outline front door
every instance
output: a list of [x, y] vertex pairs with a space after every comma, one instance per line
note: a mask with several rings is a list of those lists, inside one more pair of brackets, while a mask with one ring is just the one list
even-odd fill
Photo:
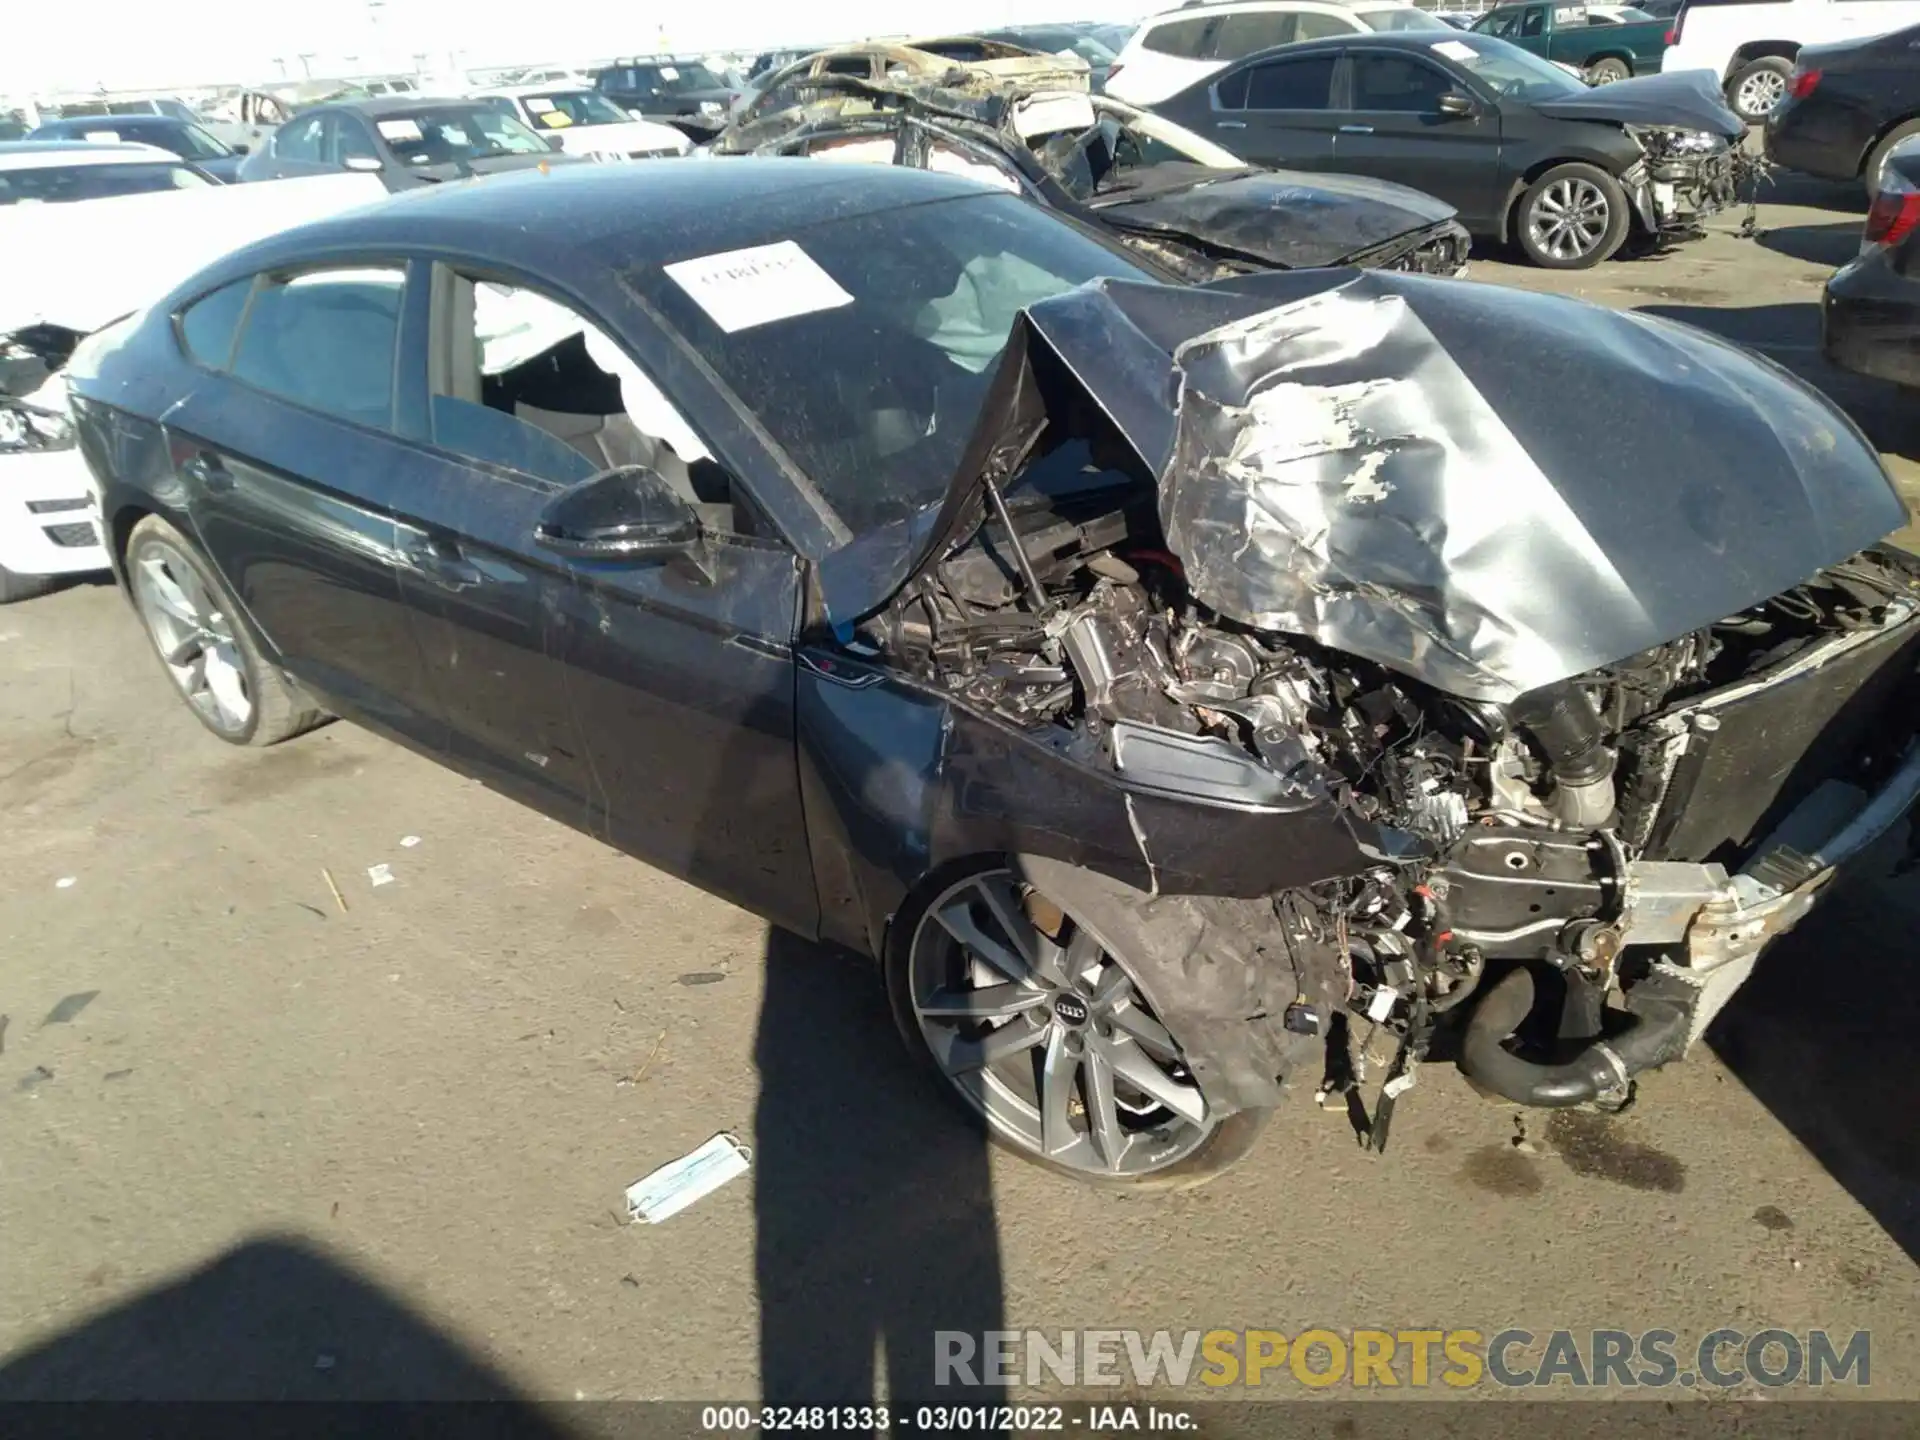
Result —
[[1503, 198], [1499, 164], [1501, 135], [1499, 111], [1476, 98], [1471, 115], [1452, 115], [1441, 110], [1440, 98], [1452, 92], [1466, 94], [1466, 87], [1447, 71], [1405, 51], [1352, 51], [1348, 94], [1335, 131], [1333, 168], [1389, 180], [1423, 191], [1456, 207], [1468, 228], [1478, 233], [1496, 232]]
[[264, 276], [214, 293], [185, 309], [179, 323], [190, 354], [211, 373], [163, 420], [176, 475], [202, 546], [295, 678], [331, 705], [435, 750], [443, 739], [397, 576], [397, 534], [388, 505], [406, 476], [408, 450], [392, 432], [394, 356], [404, 285], [400, 267], [371, 267]]
[[[535, 290], [436, 265], [426, 351], [426, 430], [417, 500], [407, 501], [397, 521], [405, 587], [418, 604], [430, 680], [445, 706], [454, 762], [635, 855], [807, 934], [819, 918], [798, 787], [793, 647], [800, 569], [794, 552], [732, 500], [728, 480], [680, 412], [598, 324]], [[561, 557], [533, 540], [540, 514], [555, 495], [600, 471], [639, 464], [663, 474], [700, 516], [706, 538], [696, 555], [640, 564]]]

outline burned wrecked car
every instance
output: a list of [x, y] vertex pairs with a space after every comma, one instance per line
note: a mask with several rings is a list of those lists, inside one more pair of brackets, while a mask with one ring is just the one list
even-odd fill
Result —
[[[1172, 287], [1100, 235], [951, 175], [750, 160], [532, 173], [395, 200], [264, 242], [206, 269], [67, 371], [115, 568], [167, 674], [213, 735], [263, 745], [343, 714], [793, 930], [878, 956], [901, 1034], [987, 1133], [1029, 1158], [1093, 1180], [1180, 1183], [1230, 1164], [1291, 1087], [1343, 1091], [1378, 1147], [1442, 1031], [1478, 1084], [1525, 1104], [1620, 1106], [1643, 1071], [1682, 1057], [1770, 943], [1920, 791], [1914, 728], [1920, 573], [1877, 541], [1905, 518], [1877, 457], [1837, 409], [1779, 369], [1688, 327], [1553, 297], [1380, 271], [1321, 269]], [[1604, 404], [1561, 404], [1564, 374], [1590, 375]]]
[[801, 155], [830, 161], [903, 165], [962, 174], [1026, 196], [1085, 223], [1098, 224], [1182, 279], [1203, 281], [1263, 270], [1342, 264], [1457, 275], [1466, 265], [1470, 239], [1451, 206], [1403, 185], [1359, 176], [1272, 171], [1254, 166], [1173, 122], [1108, 97], [1022, 85], [902, 78], [875, 80], [826, 74], [816, 77], [784, 107], [754, 106], [714, 142], [714, 154]]

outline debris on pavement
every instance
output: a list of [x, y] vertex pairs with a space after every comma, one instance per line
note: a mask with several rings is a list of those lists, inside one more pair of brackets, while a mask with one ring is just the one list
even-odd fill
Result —
[[6, 1030], [11, 1018], [4, 1014], [0, 1014], [0, 1054], [4, 1054], [4, 1043]]
[[71, 1022], [99, 995], [98, 989], [68, 994], [55, 1005], [42, 1022], [42, 1027]]
[[399, 843], [402, 848], [413, 848], [417, 846], [421, 843], [420, 837], [416, 835], [406, 835], [401, 838]]
[[392, 883], [395, 878], [391, 871], [390, 865], [386, 863], [379, 863], [368, 868], [367, 873], [371, 884], [376, 887]]
[[107, 1072], [103, 1076], [104, 1081], [111, 1082], [120, 1080], [128, 1077], [134, 1072], [131, 1067]]
[[719, 983], [727, 978], [725, 972], [717, 971], [696, 971], [683, 973], [677, 977], [677, 983], [684, 986], [701, 986]]
[[661, 1167], [629, 1186], [624, 1194], [629, 1218], [654, 1225], [666, 1220], [750, 1169], [751, 1153], [734, 1135], [722, 1132], [684, 1156]]
[[348, 905], [343, 895], [329, 869], [322, 867], [322, 874], [340, 910], [344, 913], [348, 911]]
[[64, 876], [57, 879], [55, 883], [57, 889], [68, 889], [73, 887], [77, 882], [77, 877], [71, 876]]
[[643, 1082], [660, 1053], [668, 1032], [663, 1029], [660, 1033], [646, 1058], [635, 1072], [630, 1076], [624, 1076], [615, 1083], [619, 1087], [636, 1086]]
[[24, 1093], [33, 1091], [46, 1081], [54, 1078], [54, 1072], [43, 1065], [37, 1065], [18, 1082], [17, 1090]]

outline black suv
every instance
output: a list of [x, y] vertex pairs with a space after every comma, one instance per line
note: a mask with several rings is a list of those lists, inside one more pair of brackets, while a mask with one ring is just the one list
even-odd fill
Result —
[[698, 144], [708, 141], [725, 126], [739, 95], [701, 61], [661, 57], [618, 61], [592, 74], [596, 89], [624, 109], [647, 120], [674, 125]]

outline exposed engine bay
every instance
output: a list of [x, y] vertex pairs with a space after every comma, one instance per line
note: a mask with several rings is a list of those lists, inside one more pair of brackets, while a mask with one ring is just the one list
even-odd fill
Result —
[[[963, 701], [1143, 788], [1234, 806], [1283, 806], [1327, 795], [1346, 813], [1412, 838], [1393, 863], [1272, 898], [1272, 922], [1318, 958], [1320, 997], [1304, 983], [1283, 1024], [1302, 1043], [1326, 1042], [1324, 1094], [1354, 1095], [1388, 1044], [1380, 1106], [1361, 1123], [1375, 1149], [1384, 1145], [1392, 1106], [1447, 1020], [1466, 1020], [1459, 1061], [1484, 1086], [1525, 1104], [1622, 1106], [1636, 1072], [1681, 1057], [1750, 969], [1760, 945], [1798, 918], [1812, 897], [1795, 891], [1836, 857], [1818, 853], [1819, 822], [1876, 790], [1902, 761], [1909, 733], [1885, 720], [1914, 713], [1920, 627], [1920, 563], [1898, 551], [1864, 552], [1721, 622], [1504, 704], [1463, 698], [1301, 636], [1256, 629], [1223, 617], [1195, 599], [1138, 485], [1115, 473], [1115, 489], [1010, 505], [995, 489], [985, 526], [898, 597], [876, 638], [892, 658]], [[1529, 1060], [1506, 1045], [1550, 1009]]]
[[1707, 131], [1657, 127], [1626, 126], [1627, 132], [1642, 148], [1645, 158], [1630, 167], [1621, 178], [1645, 230], [1656, 239], [1677, 240], [1699, 236], [1706, 219], [1735, 205], [1741, 192], [1751, 193], [1772, 169], [1763, 155]]

